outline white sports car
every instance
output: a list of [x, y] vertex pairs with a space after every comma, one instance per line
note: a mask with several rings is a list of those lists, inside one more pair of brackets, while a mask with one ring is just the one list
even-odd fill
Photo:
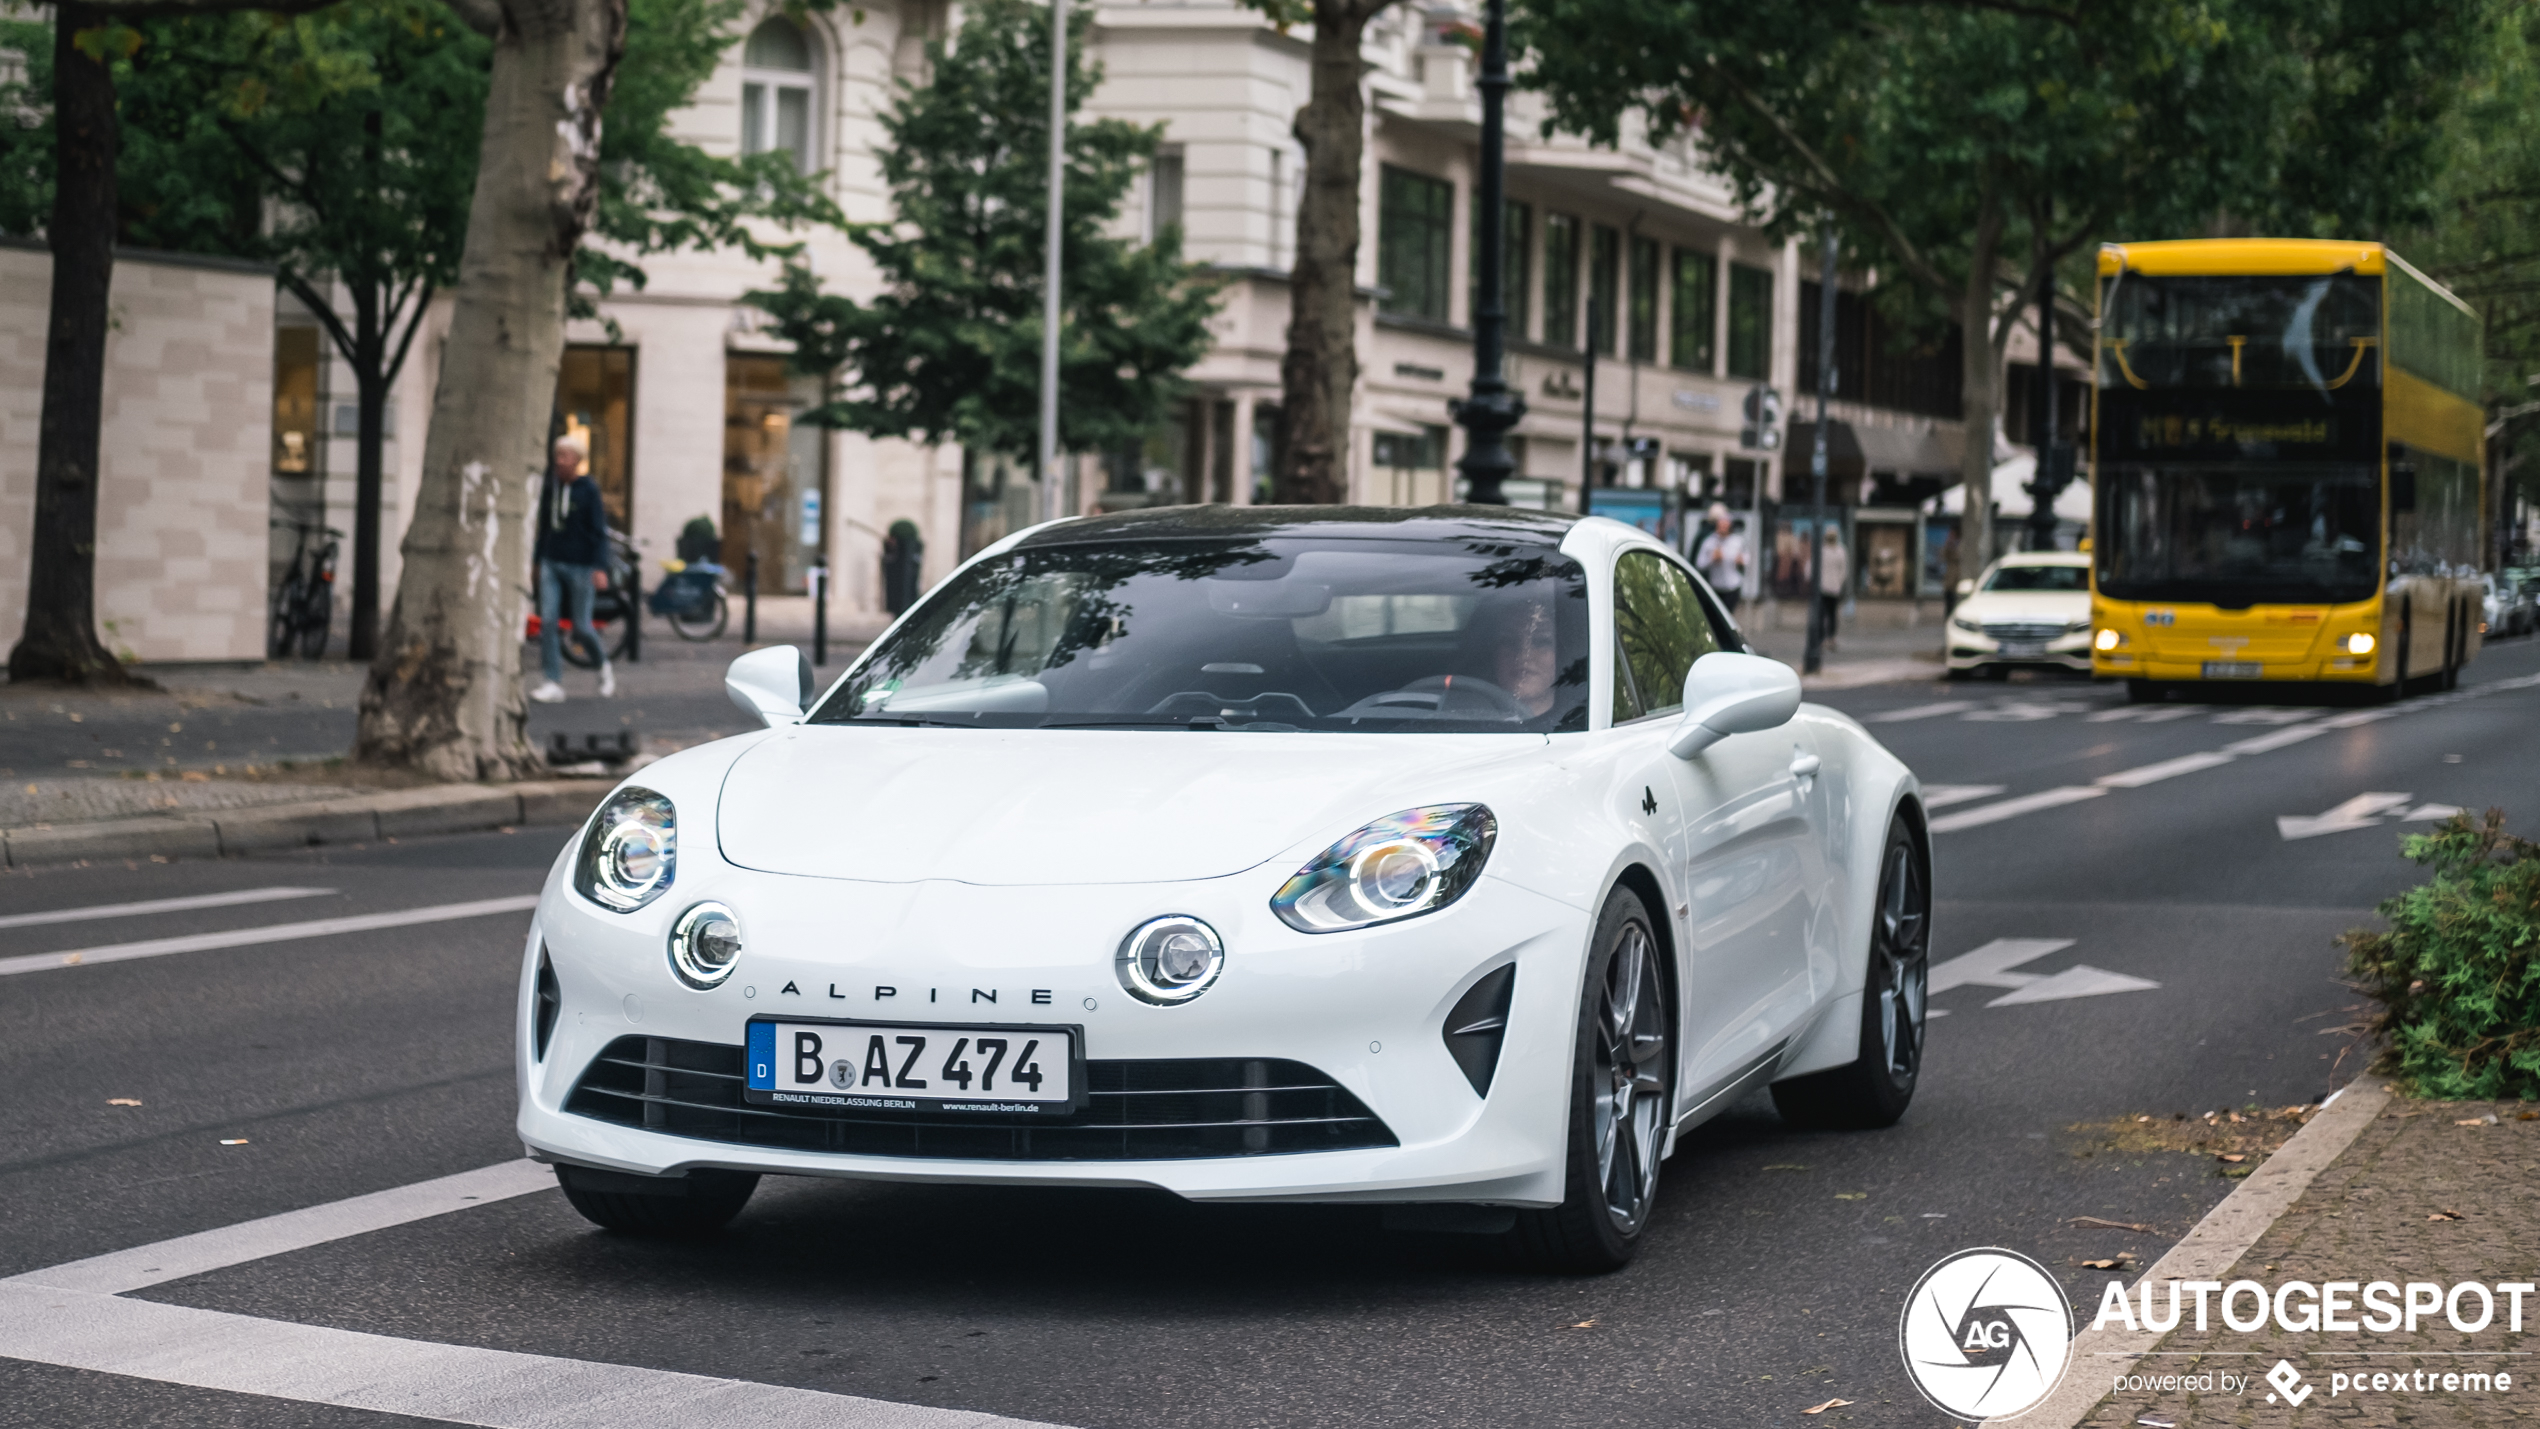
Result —
[[587, 1218], [623, 1231], [694, 1232], [721, 1226], [766, 1173], [901, 1180], [1159, 1187], [1195, 1200], [1383, 1203], [1397, 1227], [1505, 1233], [1546, 1266], [1609, 1269], [1631, 1256], [1676, 1137], [1767, 1083], [1784, 1115], [1822, 1125], [1890, 1125], [1913, 1096], [1923, 1044], [1931, 865], [1914, 776], [1850, 718], [1805, 705], [1789, 668], [1757, 656], [1675, 552], [1612, 519], [1453, 508], [1172, 508], [1041, 525], [984, 549], [911, 610], [824, 693], [791, 649], [756, 650], [733, 664], [727, 688], [769, 727], [663, 758], [613, 793], [551, 871], [520, 970], [518, 1131]]

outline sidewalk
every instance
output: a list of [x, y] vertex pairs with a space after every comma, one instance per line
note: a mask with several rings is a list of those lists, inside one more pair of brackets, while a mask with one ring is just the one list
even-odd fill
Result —
[[[1912, 602], [1861, 602], [1839, 619], [1836, 638], [1823, 655], [1821, 673], [1803, 680], [1809, 690], [1835, 690], [1868, 685], [1942, 679], [1941, 647], [1945, 616], [1939, 600]], [[1798, 668], [1804, 660], [1808, 609], [1802, 602], [1767, 602], [1741, 607], [1740, 625], [1759, 652]]]
[[[2338, 1130], [2335, 1103], [2251, 1178], [2184, 1242], [2142, 1276], [2165, 1299], [2168, 1280], [2254, 1281], [2272, 1292], [2290, 1282], [2372, 1282], [2497, 1285], [2540, 1282], [2540, 1111], [2525, 1104], [2415, 1101], [2389, 1096], [2368, 1080], [2346, 1094], [2371, 1098], [2370, 1120]], [[2508, 1326], [2506, 1296], [2496, 1296], [2494, 1321], [2477, 1333], [2454, 1331], [2441, 1311], [2420, 1319], [2415, 1332], [2291, 1333], [2272, 1318], [2255, 1333], [2232, 1332], [2216, 1314], [2200, 1333], [2191, 1310], [2168, 1335], [2090, 1332], [2098, 1306], [2077, 1296], [2075, 1358], [2061, 1393], [2016, 1423], [2027, 1429], [2238, 1426], [2504, 1424], [2540, 1419], [2540, 1360]], [[2352, 1136], [2279, 1208], [2265, 1206], [2269, 1172], [2299, 1171], [2305, 1141], [2315, 1130]], [[2210, 1225], [2228, 1228], [2236, 1213], [2255, 1237], [2238, 1255], [2197, 1266], [2180, 1258]], [[2119, 1376], [2232, 1377], [2246, 1388], [2108, 1389]], [[2446, 1373], [2511, 1374], [2511, 1391], [2443, 1390]], [[2407, 1390], [2339, 1387], [2332, 1375], [2406, 1375]], [[2273, 1390], [2266, 1377], [2280, 1359], [2293, 1367], [2298, 1407]], [[2526, 1324], [2540, 1332], [2540, 1298], [2525, 1297]], [[2475, 1296], [2464, 1301], [2464, 1318], [2477, 1320]], [[2298, 1291], [2291, 1299], [2297, 1320], [2305, 1303]], [[2422, 1371], [2430, 1388], [2413, 1387]]]

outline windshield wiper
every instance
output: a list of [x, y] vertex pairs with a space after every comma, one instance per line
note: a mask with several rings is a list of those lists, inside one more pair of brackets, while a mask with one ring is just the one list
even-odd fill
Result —
[[1046, 723], [1034, 727], [1041, 729], [1082, 729], [1103, 728], [1182, 729], [1217, 731], [1241, 728], [1220, 716], [1193, 715], [1156, 717], [1124, 716], [1105, 719]]
[[882, 725], [952, 727], [971, 729], [1000, 728], [1005, 726], [989, 726], [978, 723], [976, 718], [959, 718], [932, 716], [912, 713], [896, 715], [888, 714], [860, 715], [841, 720], [821, 722], [848, 725]]

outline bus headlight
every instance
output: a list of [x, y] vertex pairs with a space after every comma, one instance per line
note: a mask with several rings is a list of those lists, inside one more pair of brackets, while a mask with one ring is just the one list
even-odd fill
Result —
[[2096, 649], [2103, 652], [2115, 650], [2127, 643], [2127, 637], [2115, 629], [2103, 627], [2098, 631], [2093, 643]]
[[2345, 635], [2339, 643], [2339, 648], [2351, 655], [2368, 655], [2376, 648], [2377, 642], [2375, 636], [2369, 633], [2358, 632]]

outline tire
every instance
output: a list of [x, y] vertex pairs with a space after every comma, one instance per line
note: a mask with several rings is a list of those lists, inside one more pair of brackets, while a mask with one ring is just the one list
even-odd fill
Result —
[[268, 659], [285, 659], [291, 654], [297, 614], [302, 599], [298, 582], [295, 578], [278, 593], [269, 617], [268, 636]]
[[331, 601], [327, 598], [331, 588], [322, 586], [312, 596], [297, 623], [299, 650], [302, 658], [311, 660], [322, 659], [326, 651], [331, 623]]
[[606, 1230], [635, 1235], [662, 1237], [695, 1237], [719, 1231], [737, 1215], [755, 1191], [758, 1174], [716, 1170], [694, 1170], [680, 1181], [678, 1194], [599, 1190], [577, 1183], [570, 1167], [558, 1166], [558, 1183], [570, 1205], [588, 1220]]
[[1930, 886], [1927, 853], [1901, 820], [1892, 824], [1881, 858], [1880, 884], [1870, 932], [1857, 1060], [1848, 1065], [1774, 1084], [1770, 1091], [1784, 1119], [1806, 1128], [1873, 1129], [1895, 1125], [1911, 1103], [1919, 1078], [1927, 1022]]
[[674, 633], [682, 639], [697, 642], [709, 641], [721, 636], [727, 628], [729, 616], [729, 604], [724, 594], [719, 591], [715, 594], [710, 614], [684, 615], [673, 615], [666, 617]]
[[2148, 679], [2130, 678], [2125, 681], [2128, 703], [2160, 703], [2166, 698], [2166, 688], [2158, 682]]
[[1565, 1151], [1565, 1200], [1557, 1208], [1521, 1211], [1512, 1234], [1522, 1258], [1542, 1269], [1590, 1275], [1619, 1269], [1631, 1260], [1649, 1221], [1658, 1179], [1658, 1160], [1670, 1130], [1673, 1085], [1672, 1016], [1667, 971], [1643, 903], [1630, 889], [1616, 889], [1597, 924], [1579, 1006]]

